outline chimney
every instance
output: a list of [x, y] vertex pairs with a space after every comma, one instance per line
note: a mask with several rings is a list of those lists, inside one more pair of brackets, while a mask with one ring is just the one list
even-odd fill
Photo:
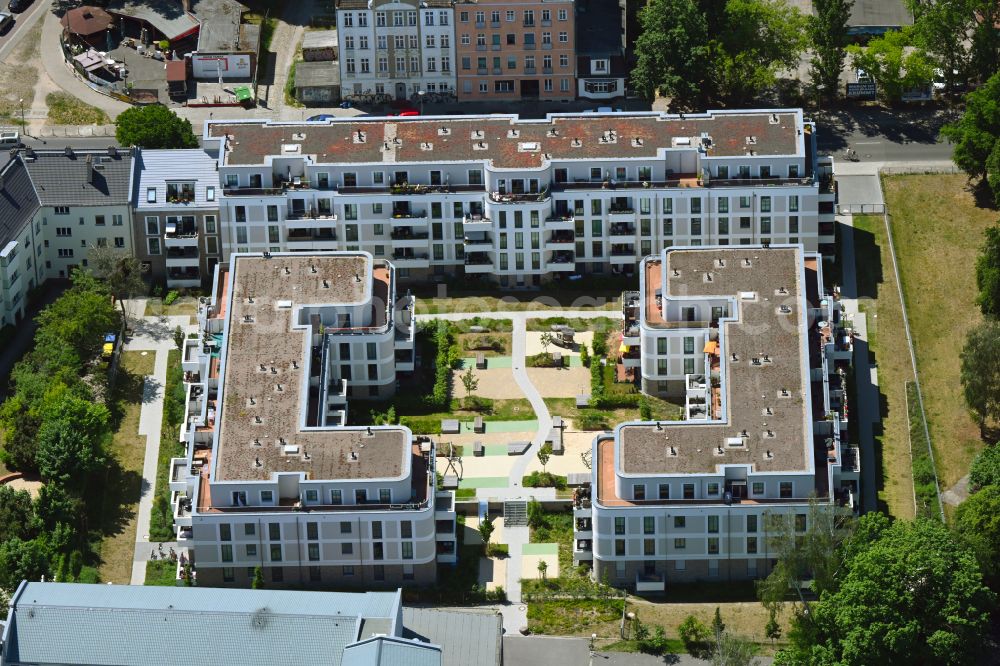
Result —
[[64, 153], [66, 157], [72, 158], [74, 157], [74, 153], [72, 147], [67, 145], [64, 149]]
[[117, 147], [113, 146], [108, 146], [107, 151], [107, 155], [112, 158], [116, 158], [118, 154], [117, 149]]

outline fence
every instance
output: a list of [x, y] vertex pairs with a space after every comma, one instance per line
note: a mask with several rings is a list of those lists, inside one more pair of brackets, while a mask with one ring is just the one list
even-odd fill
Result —
[[868, 215], [866, 214], [881, 215], [886, 212], [885, 204], [855, 204], [837, 203], [837, 209], [840, 214], [845, 215], [849, 214], [854, 215]]
[[932, 519], [939, 516], [944, 523], [944, 515], [940, 497], [940, 490], [929, 437], [929, 432], [916, 382], [908, 381], [905, 385], [906, 409], [913, 481], [915, 515]]
[[915, 165], [907, 165], [892, 167], [884, 166], [879, 169], [879, 174], [890, 175], [929, 174], [951, 174], [964, 173], [961, 169], [954, 165], [923, 165], [917, 164]]

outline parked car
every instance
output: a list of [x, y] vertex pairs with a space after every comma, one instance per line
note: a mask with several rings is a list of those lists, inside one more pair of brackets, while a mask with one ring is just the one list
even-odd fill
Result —
[[9, 31], [14, 24], [15, 20], [12, 14], [5, 12], [0, 12], [0, 34], [4, 34]]
[[586, 109], [585, 112], [594, 113], [613, 113], [622, 112], [622, 108], [615, 108], [608, 106], [602, 106], [595, 109]]
[[16, 148], [21, 146], [22, 144], [19, 137], [19, 132], [15, 131], [0, 131], [0, 149]]
[[8, 7], [9, 11], [15, 13], [23, 12], [25, 10], [32, 4], [32, 0], [9, 0]]
[[336, 116], [329, 114], [320, 114], [307, 118], [307, 121], [311, 122], [331, 120], [336, 118]]

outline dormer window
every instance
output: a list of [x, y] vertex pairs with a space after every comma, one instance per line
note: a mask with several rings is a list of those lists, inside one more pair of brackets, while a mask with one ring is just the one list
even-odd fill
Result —
[[146, 199], [147, 203], [156, 203], [157, 198], [156, 189], [155, 187], [148, 187], [147, 190]]
[[175, 183], [167, 183], [167, 201], [170, 203], [185, 203], [193, 201], [195, 196], [195, 184], [192, 182], [177, 182]]
[[599, 73], [607, 73], [609, 66], [609, 60], [605, 59], [591, 59], [591, 65], [592, 73], [596, 74]]

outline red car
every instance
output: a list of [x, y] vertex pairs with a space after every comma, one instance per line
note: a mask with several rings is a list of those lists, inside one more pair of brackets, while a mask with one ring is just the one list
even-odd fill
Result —
[[419, 116], [420, 112], [414, 109], [410, 109], [401, 111], [398, 115], [402, 117], [406, 117]]

